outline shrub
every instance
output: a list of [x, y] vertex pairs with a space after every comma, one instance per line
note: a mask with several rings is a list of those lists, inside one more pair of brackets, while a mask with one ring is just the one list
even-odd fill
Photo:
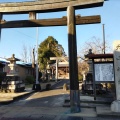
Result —
[[32, 76], [26, 76], [25, 81], [26, 84], [33, 84], [35, 81], [34, 77]]
[[78, 75], [78, 79], [79, 81], [83, 81], [83, 76], [82, 75]]
[[113, 83], [107, 83], [107, 86], [109, 90], [115, 91], [115, 84]]

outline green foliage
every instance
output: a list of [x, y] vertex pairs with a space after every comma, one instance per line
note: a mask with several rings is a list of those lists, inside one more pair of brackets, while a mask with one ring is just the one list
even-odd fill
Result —
[[26, 84], [33, 84], [35, 81], [34, 77], [32, 76], [26, 76], [25, 81]]
[[78, 80], [81, 81], [83, 80], [83, 76], [79, 74], [78, 76]]
[[49, 37], [43, 41], [39, 46], [38, 51], [38, 59], [40, 64], [40, 68], [41, 70], [45, 70], [47, 66], [47, 63], [55, 63], [55, 61], [50, 61], [50, 57], [58, 57], [65, 56], [65, 53], [63, 48], [62, 45], [58, 44], [58, 41], [51, 36], [47, 36]]

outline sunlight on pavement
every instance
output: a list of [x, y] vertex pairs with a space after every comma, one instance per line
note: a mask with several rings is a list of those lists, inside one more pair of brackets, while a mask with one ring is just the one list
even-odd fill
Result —
[[62, 94], [60, 95], [65, 94], [63, 95], [68, 94], [69, 94], [69, 92], [59, 89], [57, 90], [52, 90], [48, 91], [38, 92], [34, 93], [32, 97], [27, 98], [26, 100], [30, 100], [39, 98], [48, 97], [58, 95]]

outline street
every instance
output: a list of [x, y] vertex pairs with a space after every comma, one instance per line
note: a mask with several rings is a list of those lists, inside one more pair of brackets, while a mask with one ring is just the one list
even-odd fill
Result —
[[81, 112], [80, 113], [72, 114], [70, 112], [70, 107], [63, 107], [64, 101], [65, 99], [69, 97], [69, 91], [66, 91], [62, 89], [62, 87], [64, 83], [68, 83], [69, 85], [69, 80], [62, 80], [52, 87], [52, 90], [47, 91], [37, 92], [34, 93], [28, 97], [25, 97], [19, 100], [7, 105], [1, 105], [0, 108], [0, 120], [118, 120], [120, 119], [110, 118], [104, 118], [96, 117], [96, 115], [95, 108], [82, 108]]
[[[35, 92], [35, 93], [26, 98], [26, 97], [12, 103], [7, 105], [1, 105], [0, 110], [3, 112], [0, 112], [0, 119], [3, 120], [12, 120], [16, 119], [19, 120], [30, 119], [28, 120], [34, 119], [34, 120], [42, 118], [40, 119], [42, 120], [44, 118], [46, 120], [53, 120], [55, 118], [56, 120], [57, 116], [61, 117], [59, 115], [61, 111], [61, 114], [69, 108], [66, 108], [66, 109], [62, 107], [65, 99], [69, 94], [68, 93], [70, 92], [66, 91], [62, 90], [64, 89], [59, 89], [60, 87], [62, 88], [63, 84], [69, 81], [67, 80], [62, 80], [52, 87], [52, 90], [39, 92]], [[37, 109], [37, 113], [36, 111]]]
[[62, 88], [64, 83], [68, 83], [69, 85], [69, 80], [62, 80], [60, 81], [56, 84], [52, 86], [51, 90], [47, 91], [46, 90], [39, 92], [37, 92], [33, 94], [27, 98], [24, 98], [20, 100], [13, 103], [9, 104], [9, 106], [25, 106], [29, 107], [27, 106], [32, 107], [61, 107], [63, 104], [65, 99], [68, 95], [69, 93], [68, 91], [64, 91]]

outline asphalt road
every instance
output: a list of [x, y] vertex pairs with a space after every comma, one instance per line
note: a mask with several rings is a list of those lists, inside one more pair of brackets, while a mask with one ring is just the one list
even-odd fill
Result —
[[52, 90], [40, 92], [37, 92], [32, 95], [29, 97], [25, 99], [22, 99], [11, 104], [8, 105], [10, 106], [25, 106], [29, 107], [27, 106], [32, 107], [59, 107], [63, 105], [65, 99], [68, 95], [67, 92], [60, 89], [55, 89], [57, 90]]
[[[26, 98], [23, 98], [15, 102], [8, 105], [2, 106], [1, 105], [0, 110], [3, 112], [0, 112], [0, 116], [4, 116], [0, 118], [0, 120], [118, 120], [120, 119], [110, 118], [106, 118], [92, 117], [88, 117], [72, 116], [68, 116], [66, 115], [70, 113], [70, 108], [64, 108], [63, 106], [65, 98], [69, 97], [69, 91], [66, 91], [62, 89], [63, 84], [65, 83], [69, 84], [69, 80], [62, 80], [52, 87], [52, 90], [47, 91], [37, 92], [33, 94]], [[86, 114], [88, 114], [87, 111]]]
[[57, 83], [50, 88], [53, 89], [62, 89], [64, 84], [66, 83], [68, 86], [69, 88], [70, 80], [66, 79], [65, 79], [63, 80], [58, 81], [58, 83]]
[[37, 92], [33, 94], [27, 98], [23, 98], [18, 101], [17, 101], [13, 103], [9, 104], [9, 106], [25, 106], [29, 107], [27, 106], [32, 107], [58, 107], [63, 106], [65, 98], [69, 96], [69, 92], [62, 89], [64, 83], [65, 83], [69, 84], [69, 80], [62, 80], [57, 83], [58, 84], [53, 85], [51, 90], [45, 91]]

